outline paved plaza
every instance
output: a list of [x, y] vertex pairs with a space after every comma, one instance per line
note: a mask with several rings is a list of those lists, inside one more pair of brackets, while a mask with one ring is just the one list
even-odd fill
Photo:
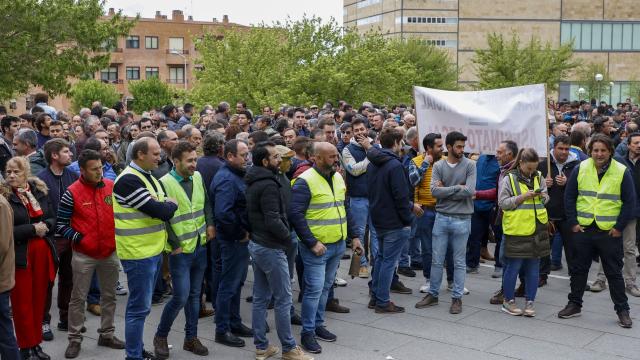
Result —
[[[400, 277], [404, 284], [415, 291], [412, 295], [392, 294], [392, 301], [408, 310], [405, 314], [382, 315], [366, 308], [368, 300], [367, 280], [347, 277], [349, 260], [342, 260], [338, 276], [348, 280], [348, 286], [335, 290], [340, 303], [352, 309], [350, 314], [327, 313], [327, 328], [339, 337], [336, 343], [319, 342], [324, 351], [314, 359], [336, 360], [340, 359], [357, 360], [464, 359], [553, 359], [570, 360], [640, 359], [640, 322], [637, 315], [640, 310], [640, 298], [630, 297], [631, 315], [635, 322], [633, 329], [623, 329], [617, 325], [617, 318], [607, 290], [597, 294], [586, 292], [582, 317], [564, 320], [557, 318], [557, 312], [566, 305], [569, 283], [566, 270], [552, 273], [547, 286], [539, 289], [536, 304], [536, 318], [513, 317], [501, 312], [499, 306], [490, 305], [488, 301], [493, 291], [499, 287], [499, 280], [490, 278], [494, 268], [488, 264], [481, 265], [479, 274], [467, 276], [466, 286], [472, 293], [463, 297], [463, 313], [451, 316], [448, 312], [450, 299], [446, 290], [440, 294], [440, 305], [425, 309], [415, 309], [414, 304], [423, 296], [417, 291], [423, 280], [420, 271], [417, 278]], [[247, 347], [238, 349], [215, 344], [213, 317], [200, 320], [199, 337], [210, 352], [209, 359], [253, 359], [255, 349], [251, 339], [246, 339]], [[79, 359], [123, 359], [125, 352], [96, 347], [99, 318], [87, 313], [87, 332]], [[184, 332], [184, 314], [180, 313], [169, 336], [169, 344], [173, 345], [171, 360], [202, 359], [181, 349]], [[56, 339], [52, 342], [43, 343], [43, 349], [55, 359], [63, 359], [67, 335], [54, 329], [58, 319], [55, 299], [52, 308], [52, 325]], [[153, 351], [152, 340], [162, 311], [163, 305], [153, 307], [145, 328], [145, 347]], [[244, 287], [241, 309], [245, 324], [251, 326], [251, 305], [243, 300], [252, 291], [251, 271]], [[116, 335], [124, 340], [124, 315], [127, 297], [118, 297], [116, 323]], [[272, 311], [269, 311], [269, 324], [272, 330], [268, 336], [271, 342], [279, 346]], [[294, 334], [299, 341], [300, 326], [293, 326]], [[122, 272], [119, 279], [126, 285], [126, 276]], [[294, 301], [299, 292], [295, 283]], [[595, 277], [594, 265], [590, 279]], [[518, 299], [519, 304], [523, 305], [524, 299]], [[301, 304], [294, 303], [299, 311]]]

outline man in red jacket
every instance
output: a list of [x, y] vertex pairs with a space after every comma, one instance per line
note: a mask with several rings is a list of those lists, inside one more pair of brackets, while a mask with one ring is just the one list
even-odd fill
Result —
[[99, 333], [98, 345], [123, 350], [125, 343], [114, 336], [114, 317], [116, 304], [115, 293], [119, 269], [119, 262], [115, 252], [115, 228], [112, 204], [113, 180], [103, 179], [101, 155], [93, 150], [84, 150], [80, 155], [78, 161], [81, 177], [68, 188], [61, 199], [58, 211], [56, 230], [59, 235], [71, 241], [73, 253], [71, 263], [73, 271], [73, 288], [69, 305], [69, 344], [65, 353], [66, 358], [76, 358], [80, 351], [82, 337], [81, 332], [84, 322], [84, 306], [94, 270], [97, 274], [101, 293], [101, 327]]

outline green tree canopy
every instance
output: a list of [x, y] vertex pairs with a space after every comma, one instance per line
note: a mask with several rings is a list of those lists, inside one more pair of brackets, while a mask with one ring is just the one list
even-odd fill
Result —
[[550, 43], [542, 43], [539, 39], [534, 37], [526, 44], [522, 44], [518, 36], [514, 33], [510, 39], [505, 40], [501, 34], [492, 33], [487, 36], [488, 48], [476, 51], [473, 61], [476, 67], [476, 73], [479, 80], [477, 87], [481, 89], [492, 89], [540, 83], [544, 83], [549, 90], [556, 90], [559, 81], [581, 64], [572, 58], [572, 43], [563, 44], [555, 50]]
[[77, 112], [83, 107], [90, 107], [94, 101], [100, 101], [100, 103], [106, 106], [112, 106], [121, 99], [121, 95], [117, 91], [113, 85], [103, 83], [97, 80], [81, 80], [72, 86], [69, 92], [68, 91], [72, 105], [72, 111]]
[[160, 108], [173, 102], [176, 91], [168, 85], [160, 80], [156, 77], [151, 77], [151, 78], [143, 80], [129, 82], [128, 87], [129, 91], [133, 97], [132, 110], [139, 112], [147, 111], [153, 108]]
[[15, 0], [13, 1], [0, 1], [0, 12], [3, 20], [0, 29], [0, 70], [0, 100], [9, 98], [15, 94], [27, 92], [30, 86], [40, 86], [51, 95], [63, 93], [70, 89], [69, 79], [94, 72], [108, 64], [109, 54], [100, 51], [104, 44], [128, 33], [135, 22], [127, 20], [119, 13], [108, 19], [103, 19], [104, 0]]
[[353, 104], [368, 101], [380, 103], [411, 102], [413, 85], [447, 89], [455, 88], [457, 75], [455, 67], [446, 52], [418, 40], [403, 41], [387, 38], [378, 32], [372, 32], [362, 35], [340, 28], [332, 18], [328, 23], [314, 17], [293, 22], [277, 23], [272, 27], [256, 26], [244, 31], [235, 30], [225, 33], [222, 39], [212, 34], [196, 41], [200, 57], [198, 61], [204, 68], [196, 73], [197, 80], [192, 95], [195, 104], [215, 103], [224, 100], [232, 102], [244, 99], [250, 108], [256, 109], [264, 105], [297, 104], [320, 104], [327, 101], [345, 100]]

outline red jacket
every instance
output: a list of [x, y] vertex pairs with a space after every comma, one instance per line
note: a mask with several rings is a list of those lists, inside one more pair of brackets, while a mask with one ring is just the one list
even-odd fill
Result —
[[67, 188], [73, 196], [73, 214], [71, 218], [71, 227], [76, 231], [82, 234], [82, 240], [77, 244], [72, 245], [73, 250], [80, 252], [88, 256], [98, 259], [109, 257], [115, 250], [115, 224], [112, 203], [113, 181], [106, 179], [102, 179], [103, 183], [95, 187], [85, 183], [82, 177]]

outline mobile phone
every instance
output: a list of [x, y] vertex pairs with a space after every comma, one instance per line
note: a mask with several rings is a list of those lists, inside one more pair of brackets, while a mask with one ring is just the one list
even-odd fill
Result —
[[541, 189], [539, 188], [535, 189], [534, 192], [538, 194], [541, 193]]

